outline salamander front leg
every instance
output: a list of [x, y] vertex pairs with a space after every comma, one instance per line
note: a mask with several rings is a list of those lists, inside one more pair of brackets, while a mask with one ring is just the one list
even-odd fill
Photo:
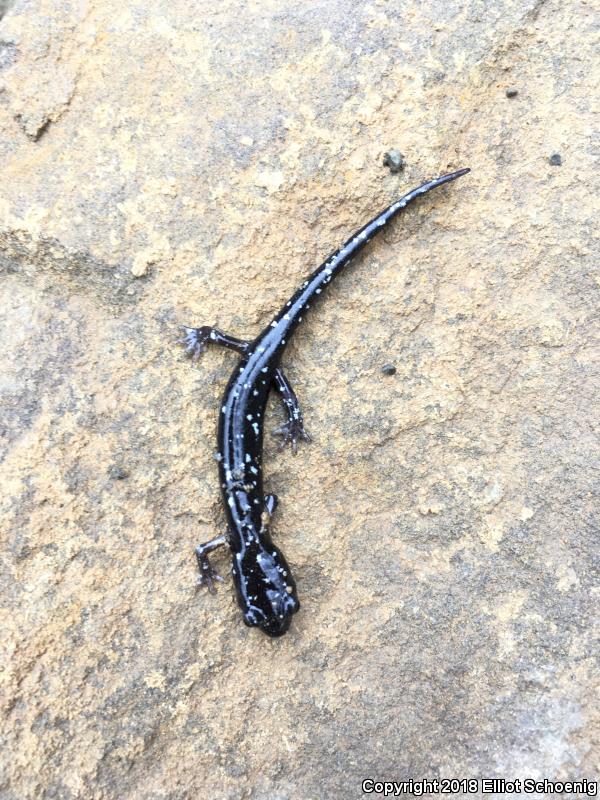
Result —
[[223, 578], [214, 570], [209, 561], [208, 554], [220, 546], [227, 544], [227, 536], [221, 535], [202, 545], [197, 546], [195, 550], [200, 573], [198, 577], [198, 586], [206, 586], [211, 594], [216, 593], [215, 581], [223, 581]]
[[209, 343], [220, 345], [239, 353], [244, 354], [249, 346], [248, 342], [225, 334], [217, 329], [210, 326], [204, 326], [196, 328], [192, 328], [187, 326], [180, 326], [185, 334], [182, 338], [178, 339], [177, 343], [185, 346], [185, 354], [198, 359]]
[[282, 435], [282, 441], [279, 449], [283, 449], [288, 442], [291, 443], [293, 453], [296, 455], [299, 438], [309, 442], [312, 440], [304, 428], [303, 417], [296, 394], [284, 373], [282, 369], [277, 369], [274, 375], [274, 384], [281, 397], [288, 416], [288, 421], [272, 432], [276, 435]]

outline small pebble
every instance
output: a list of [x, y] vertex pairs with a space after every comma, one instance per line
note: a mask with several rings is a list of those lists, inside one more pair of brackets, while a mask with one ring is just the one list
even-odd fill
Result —
[[391, 173], [397, 173], [403, 170], [405, 165], [405, 161], [403, 155], [397, 149], [393, 149], [384, 153], [383, 165], [389, 167]]
[[519, 91], [515, 88], [507, 88], [505, 92], [507, 98], [513, 98], [517, 96]]
[[113, 465], [109, 468], [108, 473], [109, 477], [118, 480], [122, 480], [128, 477], [129, 473], [124, 467]]
[[561, 166], [562, 164], [562, 158], [560, 154], [556, 153], [555, 153], [550, 156], [548, 160], [549, 160], [550, 165], [555, 166]]
[[387, 364], [382, 367], [381, 372], [386, 375], [392, 375], [396, 374], [397, 370], [395, 366], [392, 364]]

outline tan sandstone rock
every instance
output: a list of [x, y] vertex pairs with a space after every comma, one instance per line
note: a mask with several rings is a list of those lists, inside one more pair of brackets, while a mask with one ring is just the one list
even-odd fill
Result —
[[[466, 777], [592, 778], [598, 775], [598, 266], [594, 99], [598, 84], [593, 6], [584, 2], [341, 2], [238, 2], [18, 0], [0, 24], [0, 232], [2, 571], [1, 798], [274, 799], [359, 798], [363, 779]], [[306, 274], [375, 212], [424, 179], [466, 165], [473, 173], [416, 204], [341, 277], [298, 332], [285, 358], [314, 441], [295, 458], [267, 441], [266, 486], [280, 497], [273, 533], [294, 569], [302, 605], [289, 634], [275, 642], [243, 626], [228, 583], [215, 598], [195, 591], [194, 546], [222, 529], [214, 451], [217, 408], [235, 357], [213, 349], [192, 365], [174, 344], [178, 324], [215, 324], [240, 337], [257, 334]], [[402, 152], [406, 167], [394, 175], [382, 162], [391, 147]], [[283, 417], [273, 401], [272, 428]]]

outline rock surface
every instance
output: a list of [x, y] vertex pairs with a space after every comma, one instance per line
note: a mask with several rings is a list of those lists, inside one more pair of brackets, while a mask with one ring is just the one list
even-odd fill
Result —
[[[599, 775], [598, 630], [598, 400], [599, 390], [597, 201], [593, 106], [597, 84], [591, 3], [500, 0], [497, 4], [334, 0], [304, 6], [290, 0], [201, 4], [133, 0], [78, 3], [18, 0], [0, 25], [0, 282], [2, 430], [2, 763], [1, 798], [251, 798], [257, 800], [360, 797], [363, 778], [505, 777], [590, 778]], [[424, 178], [467, 165], [473, 174], [414, 205], [335, 285], [290, 346], [286, 361], [314, 441], [295, 458], [266, 444], [266, 486], [281, 497], [273, 532], [295, 570], [302, 606], [289, 635], [274, 642], [244, 627], [228, 587], [213, 598], [196, 592], [193, 547], [222, 528], [214, 453], [216, 412], [234, 357], [212, 349], [191, 365], [173, 344], [177, 323], [214, 324], [243, 337], [257, 333], [305, 275], [373, 213]], [[402, 151], [406, 169], [395, 176], [381, 162], [390, 147]], [[273, 428], [282, 412], [272, 403]]]

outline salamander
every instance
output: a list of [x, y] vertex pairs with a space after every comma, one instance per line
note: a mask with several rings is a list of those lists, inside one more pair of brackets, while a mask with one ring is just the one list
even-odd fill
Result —
[[196, 548], [200, 584], [215, 592], [215, 581], [222, 580], [210, 563], [209, 554], [220, 546], [229, 545], [232, 558], [231, 571], [238, 601], [246, 625], [258, 627], [271, 637], [281, 636], [289, 629], [292, 617], [300, 607], [294, 578], [284, 555], [273, 542], [270, 533], [270, 521], [277, 505], [277, 497], [263, 491], [263, 439], [265, 412], [269, 393], [273, 388], [280, 394], [287, 416], [286, 422], [274, 432], [282, 436], [282, 445], [290, 443], [295, 454], [299, 440], [310, 441], [296, 395], [281, 366], [282, 355], [294, 332], [311, 306], [331, 282], [379, 231], [383, 230], [403, 208], [429, 191], [468, 173], [470, 169], [461, 169], [422, 184], [389, 206], [355, 233], [308, 277], [254, 341], [241, 340], [208, 325], [196, 328], [181, 326], [185, 335], [178, 341], [185, 346], [186, 354], [197, 358], [211, 344], [221, 345], [237, 353], [239, 360], [229, 380], [220, 407], [217, 443], [217, 457], [221, 491], [227, 524], [227, 532]]

